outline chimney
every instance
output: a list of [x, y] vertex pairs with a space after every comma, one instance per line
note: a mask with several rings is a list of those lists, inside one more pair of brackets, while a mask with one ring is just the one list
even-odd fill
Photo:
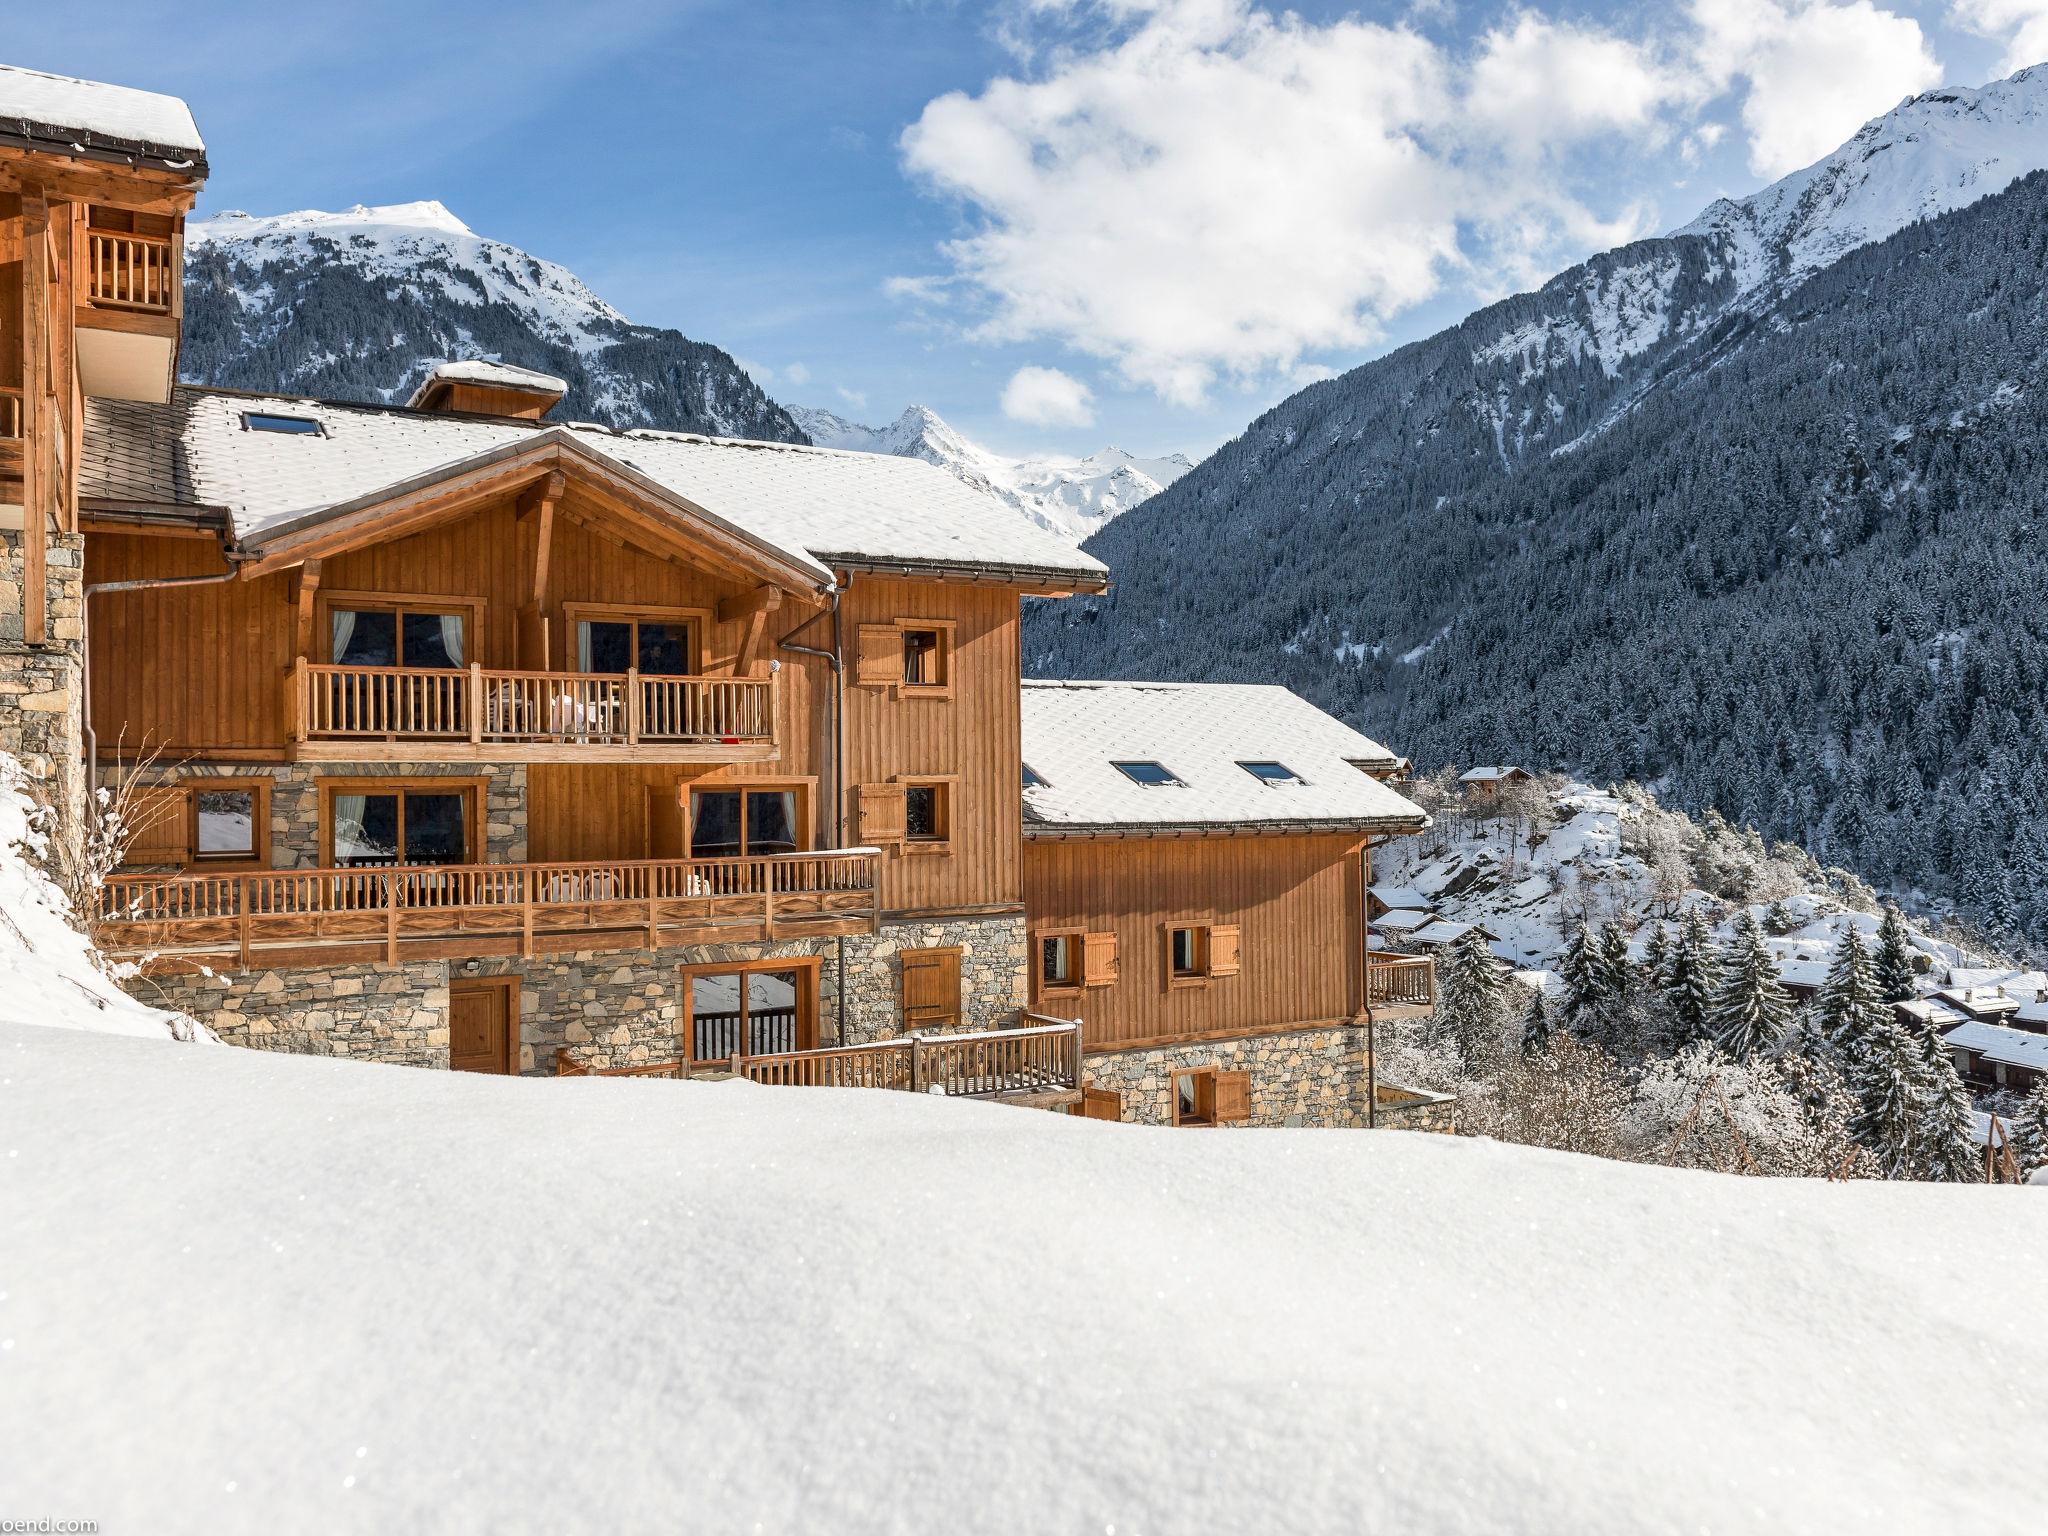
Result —
[[568, 384], [558, 377], [502, 363], [479, 360], [443, 361], [434, 367], [407, 403], [410, 408], [441, 413], [496, 416], [538, 421], [567, 394]]

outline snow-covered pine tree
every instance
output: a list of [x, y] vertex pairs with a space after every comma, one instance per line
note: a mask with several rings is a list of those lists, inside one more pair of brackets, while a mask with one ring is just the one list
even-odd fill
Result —
[[1891, 1010], [1880, 1001], [1868, 954], [1856, 925], [1845, 921], [1828, 974], [1816, 999], [1817, 1023], [1824, 1041], [1844, 1057], [1853, 1056], [1863, 1040], [1892, 1018]]
[[1763, 917], [1763, 925], [1767, 933], [1773, 936], [1781, 936], [1789, 932], [1796, 925], [1782, 898], [1773, 900]]
[[1662, 973], [1662, 987], [1669, 1010], [1675, 1044], [1681, 1046], [1709, 1037], [1709, 1020], [1718, 984], [1718, 966], [1711, 935], [1703, 914], [1696, 908], [1690, 908], [1681, 919], [1678, 936], [1671, 945]]
[[1525, 1055], [1539, 1053], [1549, 1048], [1551, 1025], [1544, 993], [1540, 987], [1533, 992], [1531, 1004], [1524, 1020], [1522, 1050]]
[[1562, 1023], [1581, 1030], [1585, 1029], [1605, 996], [1605, 989], [1598, 948], [1589, 924], [1582, 918], [1576, 932], [1566, 947], [1559, 968], [1565, 991], [1562, 1006]]
[[1436, 1020], [1455, 1044], [1468, 1069], [1481, 1070], [1497, 1059], [1510, 1019], [1505, 982], [1482, 931], [1473, 926], [1452, 943], [1439, 975]]
[[1916, 1136], [1916, 1151], [1922, 1177], [1939, 1182], [1969, 1182], [1979, 1177], [1976, 1147], [1972, 1135], [1971, 1098], [1953, 1063], [1933, 1029], [1912, 1028], [1922, 1056], [1923, 1122]]
[[1636, 967], [1629, 954], [1628, 937], [1617, 923], [1609, 922], [1602, 927], [1599, 938], [1599, 983], [1604, 1001], [1612, 1002], [1625, 998], [1635, 981]]
[[1722, 980], [1714, 996], [1709, 1021], [1712, 1037], [1738, 1062], [1778, 1044], [1792, 1023], [1791, 1000], [1781, 985], [1763, 931], [1753, 914], [1744, 914], [1722, 967]]
[[1911, 948], [1903, 915], [1896, 905], [1886, 904], [1879, 932], [1879, 941], [1873, 964], [1873, 975], [1879, 999], [1888, 1004], [1910, 999], [1915, 993]]
[[1669, 937], [1664, 923], [1660, 919], [1651, 922], [1645, 944], [1642, 963], [1646, 974], [1653, 985], [1663, 985], [1663, 978], [1669, 955]]
[[2033, 1090], [2022, 1103], [2009, 1128], [2013, 1153], [2023, 1177], [2048, 1166], [2048, 1073], [2037, 1080]]
[[1849, 1123], [1852, 1136], [1872, 1155], [1881, 1177], [1892, 1179], [1916, 1178], [1921, 1169], [1920, 1140], [1926, 1128], [1928, 1085], [1921, 1049], [1894, 1016], [1886, 1012], [1863, 1027], [1848, 1058], [1848, 1080], [1857, 1105]]

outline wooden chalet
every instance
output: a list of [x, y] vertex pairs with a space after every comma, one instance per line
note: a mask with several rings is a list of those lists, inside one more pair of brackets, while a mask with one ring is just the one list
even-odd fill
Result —
[[[146, 992], [244, 1045], [492, 1072], [673, 1076], [726, 1071], [764, 1082], [868, 1086], [1045, 1104], [1120, 1105], [1138, 1119], [1352, 1122], [1369, 1067], [1358, 1030], [1378, 1012], [1430, 1006], [1429, 961], [1368, 950], [1362, 913], [1369, 846], [1422, 825], [1421, 812], [1382, 783], [1400, 760], [1279, 689], [1023, 685], [1020, 602], [1107, 588], [1101, 563], [940, 469], [909, 459], [553, 421], [564, 381], [490, 359], [451, 359], [397, 408], [177, 385], [183, 223], [207, 166], [184, 104], [146, 93], [0, 68], [0, 719], [0, 747], [23, 761], [73, 836], [117, 832], [124, 857], [89, 915], [101, 948], [135, 961]], [[1148, 1099], [1131, 1074], [1171, 1062], [1167, 1090]]]

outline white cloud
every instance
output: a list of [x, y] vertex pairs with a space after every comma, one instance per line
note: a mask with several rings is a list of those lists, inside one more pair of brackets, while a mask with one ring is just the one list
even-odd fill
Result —
[[1904, 97], [1938, 84], [1941, 71], [1916, 21], [1862, 0], [1782, 5], [1778, 0], [1692, 0], [1691, 15], [1700, 32], [1699, 63], [1707, 88], [1719, 92], [1740, 78], [1745, 86], [1740, 115], [1748, 138], [1749, 164], [1758, 174], [1774, 178], [1824, 157], [1869, 119], [1890, 109]]
[[868, 402], [868, 395], [864, 392], [841, 385], [835, 387], [835, 392], [843, 402], [857, 410], [864, 410]]
[[1086, 427], [1095, 421], [1091, 390], [1079, 380], [1058, 369], [1029, 365], [1017, 369], [1008, 381], [1001, 396], [1001, 408], [1006, 417], [1027, 424], [1044, 427]]
[[2048, 60], [2048, 0], [1953, 0], [1948, 12], [1951, 22], [1963, 30], [2006, 44], [2001, 66], [2008, 72]]
[[807, 384], [811, 377], [810, 370], [800, 360], [789, 364], [783, 371], [783, 375], [792, 385], [801, 386]]

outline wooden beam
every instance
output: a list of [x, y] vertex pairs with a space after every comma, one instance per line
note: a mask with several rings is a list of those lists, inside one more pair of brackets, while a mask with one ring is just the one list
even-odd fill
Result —
[[191, 211], [201, 183], [166, 172], [154, 172], [141, 168], [97, 168], [84, 160], [68, 166], [55, 163], [58, 156], [0, 144], [0, 191], [33, 191], [46, 198], [94, 203], [133, 211], [175, 216]]
[[51, 490], [48, 451], [54, 426], [47, 397], [50, 305], [47, 244], [49, 205], [39, 186], [22, 190], [21, 221], [23, 236], [22, 285], [22, 383], [21, 434], [23, 445], [23, 532], [22, 555], [23, 628], [25, 643], [39, 646], [47, 641], [46, 587], [48, 498]]
[[717, 603], [716, 618], [719, 623], [730, 623], [779, 608], [783, 600], [783, 591], [775, 586], [763, 584], [746, 593], [723, 598]]
[[517, 515], [522, 519], [531, 514], [535, 519], [535, 537], [529, 605], [537, 613], [547, 605], [549, 587], [552, 533], [556, 508], [566, 488], [566, 477], [558, 468], [543, 481], [528, 490], [520, 499]]
[[316, 598], [323, 574], [323, 562], [317, 558], [306, 562], [298, 568], [295, 582], [294, 599], [296, 611], [296, 631], [295, 658], [311, 661]]

